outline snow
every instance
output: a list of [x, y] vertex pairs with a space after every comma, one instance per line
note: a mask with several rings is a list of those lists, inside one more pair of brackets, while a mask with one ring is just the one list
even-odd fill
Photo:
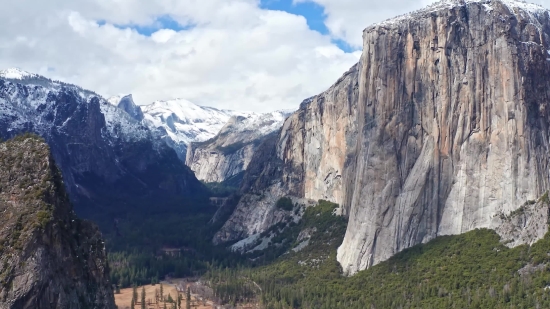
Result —
[[126, 95], [123, 95], [122, 94], [118, 95], [112, 96], [107, 99], [107, 102], [114, 106], [118, 106], [118, 105], [120, 102]]
[[0, 78], [16, 80], [24, 80], [22, 79], [37, 77], [37, 75], [21, 70], [17, 68], [8, 68], [10, 69], [2, 70], [0, 72]]
[[374, 25], [371, 27], [382, 26], [393, 26], [405, 20], [414, 19], [416, 15], [430, 13], [440, 11], [444, 9], [449, 9], [474, 3], [482, 4], [485, 9], [489, 12], [493, 11], [495, 5], [499, 2], [509, 7], [510, 11], [517, 15], [523, 13], [529, 14], [531, 18], [549, 12], [549, 10], [539, 5], [516, 0], [444, 0], [432, 4], [422, 9], [406, 14], [395, 17]]
[[0, 90], [3, 95], [0, 99], [0, 121], [8, 122], [8, 131], [20, 131], [32, 126], [34, 132], [44, 136], [48, 134], [53, 130], [60, 132], [66, 131], [66, 125], [71, 119], [70, 115], [56, 126], [58, 107], [58, 102], [52, 99], [64, 92], [74, 95], [76, 99], [74, 104], [89, 104], [93, 100], [99, 100], [100, 108], [106, 122], [106, 130], [102, 131], [103, 138], [108, 140], [121, 139], [127, 141], [133, 141], [145, 139], [153, 141], [156, 146], [160, 139], [154, 138], [155, 133], [139, 122], [130, 117], [126, 112], [112, 105], [95, 93], [73, 85], [51, 80], [39, 75], [26, 72], [16, 69], [0, 70], [0, 78], [7, 79]]
[[200, 106], [183, 99], [177, 99], [166, 101], [157, 101], [149, 105], [141, 106], [142, 110], [145, 115], [145, 121], [151, 126], [158, 128], [164, 128], [171, 139], [176, 142], [188, 144], [191, 142], [201, 142], [212, 138], [216, 135], [232, 116], [242, 116], [247, 117], [253, 114], [252, 112], [241, 112], [226, 110], [222, 110], [210, 107]]

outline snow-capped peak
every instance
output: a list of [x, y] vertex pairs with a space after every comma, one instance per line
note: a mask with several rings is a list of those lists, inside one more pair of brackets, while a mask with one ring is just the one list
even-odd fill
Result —
[[492, 11], [496, 5], [501, 4], [509, 8], [512, 14], [519, 15], [523, 12], [537, 16], [549, 11], [549, 10], [538, 4], [527, 3], [526, 1], [514, 0], [441, 0], [419, 10], [392, 18], [373, 25], [369, 28], [380, 26], [390, 26], [395, 25], [405, 20], [412, 19], [421, 14], [431, 13], [445, 9], [450, 9], [474, 3], [482, 4], [487, 11]]
[[126, 96], [121, 94], [120, 95], [116, 95], [112, 96], [107, 99], [107, 102], [111, 104], [111, 105], [118, 106], [118, 105], [122, 99], [122, 98]]
[[145, 120], [151, 125], [158, 128], [163, 127], [171, 139], [179, 143], [187, 143], [207, 140], [215, 136], [232, 116], [242, 116], [247, 117], [255, 113], [247, 112], [240, 112], [228, 110], [222, 110], [211, 107], [200, 106], [184, 99], [173, 99], [175, 100], [157, 101], [149, 105], [141, 106], [145, 116]]
[[17, 80], [21, 80], [31, 78], [38, 77], [38, 75], [24, 71], [20, 69], [16, 68], [8, 68], [10, 69], [0, 70], [0, 78], [7, 79]]

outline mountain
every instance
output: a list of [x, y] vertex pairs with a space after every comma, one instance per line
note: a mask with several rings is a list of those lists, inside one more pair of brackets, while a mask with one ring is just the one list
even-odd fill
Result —
[[10, 309], [75, 308], [98, 308], [115, 309], [113, 288], [109, 280], [109, 269], [103, 241], [97, 227], [76, 217], [64, 188], [62, 177], [45, 142], [36, 136], [21, 136], [0, 144], [0, 219], [2, 223], [0, 230], [0, 296], [0, 308]]
[[[216, 243], [236, 240], [266, 231], [289, 216], [276, 206], [281, 197], [288, 196], [293, 200], [322, 198], [341, 204], [339, 212], [349, 217], [346, 234], [338, 252], [338, 260], [348, 275], [373, 266], [412, 246], [430, 241], [438, 236], [464, 233], [479, 228], [497, 229], [499, 233], [523, 234], [515, 228], [503, 228], [503, 219], [543, 196], [550, 188], [548, 172], [550, 78], [550, 13], [542, 7], [511, 0], [455, 0], [439, 2], [419, 11], [371, 26], [364, 31], [363, 55], [357, 65], [325, 93], [304, 102], [298, 111], [285, 122], [281, 133], [259, 148], [244, 177], [241, 200], [228, 221], [214, 239]], [[547, 227], [544, 217], [534, 215], [528, 225], [520, 225], [519, 229], [540, 225], [544, 230], [512, 244], [535, 241]]]
[[357, 134], [356, 123], [356, 110], [360, 65], [355, 65], [338, 80], [336, 84], [322, 94], [305, 100], [297, 111], [286, 120], [280, 132], [270, 135], [256, 151], [245, 173], [240, 193], [242, 197], [233, 214], [214, 238], [215, 243], [232, 241], [262, 233], [292, 215], [292, 211], [285, 211], [275, 206], [280, 197], [292, 197], [294, 203], [310, 205], [312, 200], [323, 199], [338, 203], [342, 201], [344, 193], [342, 176], [346, 167], [348, 149], [354, 146]]
[[187, 151], [187, 146], [192, 142], [203, 142], [215, 137], [218, 133], [231, 117], [236, 116], [248, 117], [254, 114], [249, 112], [242, 112], [227, 110], [222, 110], [211, 107], [200, 106], [183, 99], [177, 99], [165, 101], [156, 101], [151, 104], [138, 106], [134, 102], [131, 95], [124, 96], [118, 95], [107, 99], [112, 105], [120, 107], [127, 112], [134, 118], [139, 121], [143, 120], [144, 124], [154, 130], [158, 130], [162, 139], [167, 144], [175, 150], [181, 160], [185, 163]]
[[292, 112], [283, 111], [270, 112], [272, 113], [258, 114], [253, 113], [247, 116], [233, 116], [229, 120], [215, 137], [203, 142], [195, 142], [190, 144], [187, 151], [186, 163], [195, 173], [198, 179], [207, 182], [223, 182], [244, 173], [253, 155], [257, 148], [268, 135], [280, 129], [284, 121]]
[[101, 222], [107, 222], [112, 215], [164, 201], [168, 204], [181, 204], [181, 199], [187, 199], [205, 193], [205, 189], [186, 166], [179, 160], [175, 152], [160, 139], [161, 133], [151, 129], [120, 108], [114, 106], [95, 93], [70, 84], [50, 80], [44, 77], [16, 70], [0, 71], [0, 136], [5, 139], [27, 132], [33, 132], [43, 137], [50, 146], [52, 154], [63, 173], [66, 186], [77, 211], [86, 217], [101, 217]]
[[106, 100], [113, 105], [123, 110], [127, 113], [134, 119], [137, 121], [141, 121], [144, 119], [144, 115], [140, 107], [134, 103], [132, 94], [124, 96], [114, 96]]

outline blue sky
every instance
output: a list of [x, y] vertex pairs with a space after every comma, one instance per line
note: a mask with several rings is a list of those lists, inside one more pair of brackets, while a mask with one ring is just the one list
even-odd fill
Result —
[[[329, 35], [329, 31], [325, 24], [325, 17], [324, 8], [317, 4], [312, 2], [303, 2], [294, 4], [292, 0], [261, 0], [260, 7], [264, 9], [285, 11], [292, 14], [304, 16], [306, 18], [309, 28], [325, 35]], [[341, 40], [334, 39], [333, 42], [344, 51], [348, 52], [352, 52], [353, 50], [347, 43]]]
[[[260, 7], [263, 9], [283, 11], [296, 15], [302, 16], [306, 18], [309, 28], [324, 35], [329, 35], [330, 33], [325, 24], [325, 15], [323, 7], [313, 2], [305, 2], [294, 4], [292, 0], [261, 0]], [[156, 23], [149, 26], [127, 25], [115, 25], [121, 29], [128, 28], [134, 29], [139, 33], [148, 36], [160, 29], [171, 29], [177, 31], [185, 30], [190, 28], [193, 26], [182, 26], [168, 15], [163, 15], [157, 19]], [[339, 39], [332, 39], [333, 43], [337, 45], [341, 49], [346, 52], [352, 52], [356, 50], [344, 41]], [[103, 20], [97, 24], [104, 25]]]

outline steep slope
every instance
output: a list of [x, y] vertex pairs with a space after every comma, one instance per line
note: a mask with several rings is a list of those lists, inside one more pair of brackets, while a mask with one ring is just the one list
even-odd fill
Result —
[[81, 308], [115, 308], [112, 286], [109, 281], [109, 271], [103, 241], [97, 228], [75, 216], [64, 188], [63, 181], [46, 143], [36, 136], [23, 136], [0, 144], [0, 243], [0, 309]]
[[264, 139], [268, 135], [280, 129], [284, 121], [291, 113], [282, 111], [261, 114], [252, 114], [247, 117], [243, 116], [233, 116], [229, 120], [217, 135], [213, 138], [202, 143], [198, 142], [190, 144], [187, 151], [186, 164], [194, 171], [197, 178], [206, 182], [222, 182], [243, 173], [247, 167], [255, 151]]
[[342, 178], [345, 172], [349, 149], [354, 145], [357, 133], [356, 124], [356, 106], [358, 91], [358, 74], [361, 66], [356, 65], [341, 77], [337, 83], [324, 93], [304, 101], [298, 110], [286, 120], [280, 132], [270, 135], [256, 151], [245, 173], [241, 190], [242, 198], [230, 218], [213, 240], [217, 243], [231, 241], [257, 234], [265, 231], [292, 214], [276, 207], [277, 200], [284, 196], [291, 196], [296, 204], [311, 204], [310, 200], [323, 199], [338, 203], [342, 201], [344, 193]]
[[550, 66], [547, 55], [550, 48], [550, 20], [548, 11], [541, 7], [517, 1], [443, 1], [418, 12], [372, 26], [365, 30], [358, 107], [359, 137], [355, 154], [356, 164], [345, 181], [350, 193], [345, 202], [349, 208], [349, 225], [342, 245], [338, 251], [338, 259], [347, 273], [354, 273], [385, 260], [401, 250], [430, 240], [440, 235], [460, 234], [477, 228], [495, 228], [499, 226], [498, 215], [511, 213], [529, 200], [536, 200], [550, 188], [548, 169], [549, 138]]
[[188, 101], [180, 99], [165, 101], [157, 101], [149, 105], [141, 106], [145, 120], [145, 124], [162, 132], [162, 139], [171, 147], [176, 150], [179, 158], [185, 162], [185, 158], [187, 151], [187, 145], [192, 142], [203, 142], [216, 136], [222, 128], [232, 116], [247, 116], [251, 114], [247, 112], [239, 112], [227, 110], [221, 110], [211, 107], [205, 107], [196, 105]]
[[88, 217], [109, 213], [131, 210], [138, 204], [166, 202], [197, 195], [205, 190], [193, 174], [177, 157], [175, 152], [159, 139], [160, 133], [150, 129], [119, 108], [112, 105], [94, 93], [76, 86], [50, 80], [41, 76], [25, 73], [23, 79], [14, 79], [5, 72], [0, 72], [0, 137], [9, 138], [23, 132], [33, 132], [43, 137], [49, 144], [56, 161], [63, 172], [68, 191], [79, 213]]
[[131, 117], [137, 121], [141, 121], [144, 119], [144, 115], [140, 107], [134, 103], [132, 94], [124, 96], [114, 96], [106, 100], [113, 105], [118, 107], [128, 113]]

